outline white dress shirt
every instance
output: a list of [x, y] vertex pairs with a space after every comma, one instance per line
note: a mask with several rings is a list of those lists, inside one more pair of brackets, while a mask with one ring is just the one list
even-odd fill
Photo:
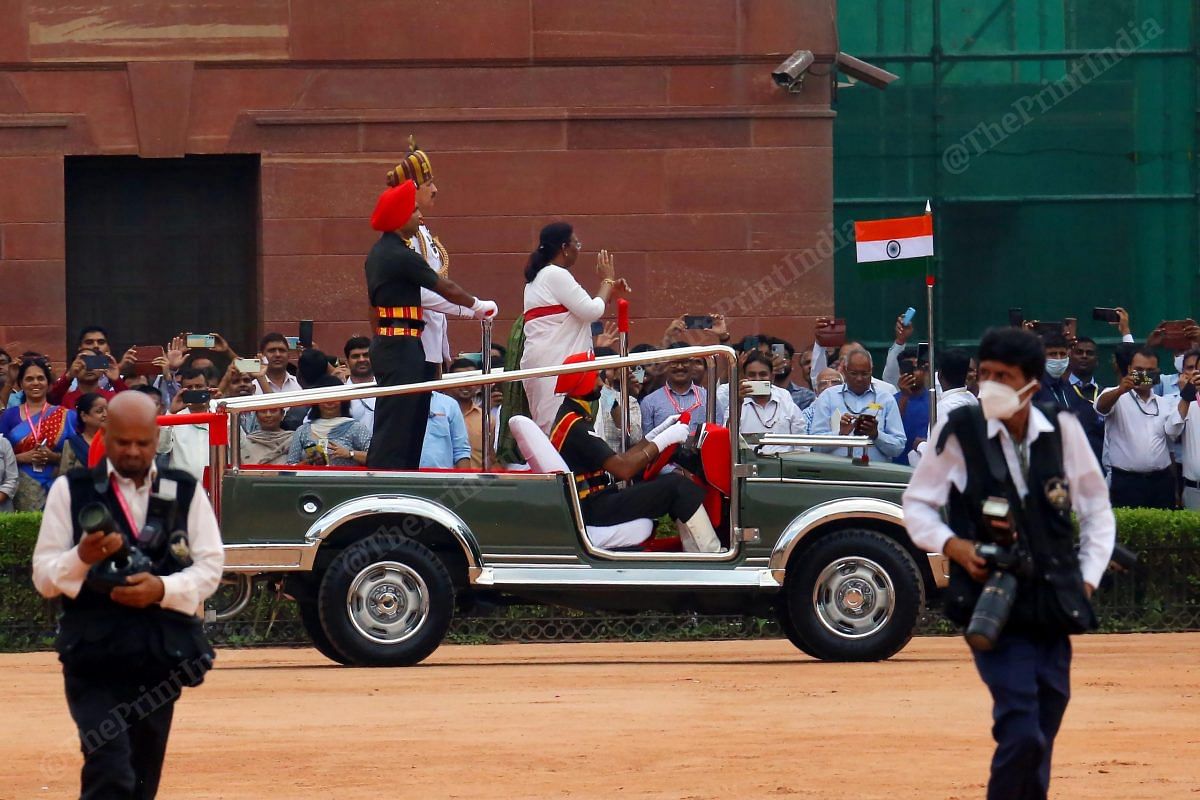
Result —
[[[169, 454], [168, 462], [171, 467], [188, 473], [199, 482], [203, 480], [204, 471], [210, 464], [210, 446], [208, 424], [182, 424], [161, 428], [167, 432], [166, 437], [160, 437], [160, 452], [165, 452]], [[178, 414], [192, 413], [185, 407]], [[216, 400], [211, 404], [215, 406]]]
[[[1186, 417], [1183, 418], [1182, 449], [1182, 470], [1184, 478], [1193, 481], [1200, 481], [1200, 402], [1194, 400], [1188, 403]], [[1180, 400], [1177, 396], [1172, 399], [1176, 406]]]
[[[1079, 521], [1080, 535], [1079, 562], [1083, 580], [1094, 588], [1098, 585], [1110, 559], [1115, 542], [1115, 522], [1104, 477], [1078, 420], [1071, 413], [1057, 416], [1061, 428], [1064, 472], [1070, 491], [1072, 507]], [[948, 501], [951, 485], [963, 492], [967, 481], [967, 469], [962, 449], [956, 437], [950, 437], [940, 455], [934, 448], [926, 453], [915, 470], [903, 497], [903, 510], [906, 528], [913, 543], [924, 551], [941, 553], [954, 533], [942, 519], [941, 510]], [[1015, 487], [1023, 499], [1028, 493], [1025, 476], [1020, 466], [1013, 440], [1004, 424], [996, 420], [987, 420], [988, 438], [999, 436], [1006, 463]], [[1037, 408], [1031, 408], [1024, 442], [1027, 448], [1042, 434], [1053, 430], [1052, 424]], [[940, 421], [931, 438], [935, 443], [938, 439], [945, 421]]]
[[[277, 393], [295, 391], [301, 391], [302, 388], [296, 376], [290, 373], [286, 373], [284, 380], [277, 385], [269, 376], [264, 376], [273, 394]], [[256, 380], [254, 383], [254, 392], [257, 396], [263, 394], [262, 385]]]
[[[1132, 472], [1143, 473], [1160, 470], [1171, 466], [1170, 440], [1178, 437], [1184, 426], [1178, 412], [1178, 402], [1154, 395], [1143, 401], [1134, 391], [1129, 391], [1119, 397], [1106, 417], [1105, 432], [1105, 456], [1111, 468]], [[1099, 399], [1120, 390], [1114, 387], [1100, 394], [1096, 403], [1098, 409]]]
[[[772, 385], [770, 399], [764, 404], [760, 405], [754, 397], [748, 396], [742, 399], [739, 431], [741, 435], [782, 434], [805, 434], [807, 430], [805, 420], [787, 390]], [[796, 447], [775, 445], [762, 447], [760, 452], [764, 454], [791, 452]], [[728, 411], [724, 418], [728, 419]]]
[[[431, 290], [420, 287], [422, 314], [425, 325], [420, 336], [427, 363], [443, 364], [451, 360], [447, 321], [447, 317], [462, 318], [473, 318], [473, 313], [470, 309], [451, 302]], [[409, 242], [409, 247], [422, 256], [434, 272], [440, 272], [443, 266], [441, 251], [435, 245], [433, 235], [425, 225], [421, 225], [417, 234]]]
[[[958, 408], [969, 405], [978, 405], [978, 400], [966, 387], [960, 387], [940, 393], [936, 408], [936, 417], [939, 422], [947, 419], [950, 413]], [[911, 466], [916, 467], [928, 447], [929, 441], [921, 441], [908, 455], [908, 459]]]
[[[363, 399], [357, 399], [350, 401], [350, 407], [351, 417], [365, 426], [369, 432], [374, 430], [374, 422], [375, 406], [377, 398], [367, 398]], [[357, 383], [352, 379], [348, 379], [345, 385], [354, 385]], [[368, 383], [374, 379], [369, 379], [361, 383]]]
[[[204, 489], [198, 485], [190, 505], [187, 523], [187, 533], [192, 565], [174, 574], [162, 577], [164, 594], [159, 606], [185, 614], [203, 616], [203, 602], [217, 590], [225, 559], [217, 521]], [[33, 556], [33, 583], [43, 597], [52, 598], [63, 595], [74, 599], [79, 594], [90, 566], [80, 559], [74, 538], [69, 485], [65, 477], [59, 477], [49, 491]], [[111, 461], [107, 461], [111, 484], [125, 499], [135, 526], [140, 530], [145, 522], [152, 484], [158, 471], [153, 467], [140, 488], [132, 480], [118, 475]]]

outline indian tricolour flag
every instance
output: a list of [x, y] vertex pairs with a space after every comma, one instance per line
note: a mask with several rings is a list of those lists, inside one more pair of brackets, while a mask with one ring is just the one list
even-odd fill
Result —
[[858, 263], [901, 260], [934, 255], [932, 214], [925, 214], [919, 216], [855, 222], [855, 237]]

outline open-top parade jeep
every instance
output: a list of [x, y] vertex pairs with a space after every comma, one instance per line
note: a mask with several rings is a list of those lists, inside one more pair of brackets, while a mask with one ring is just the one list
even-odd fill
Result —
[[[516, 602], [624, 612], [659, 611], [777, 617], [792, 643], [807, 653], [826, 660], [877, 660], [892, 656], [909, 641], [927, 598], [946, 583], [945, 559], [915, 549], [903, 530], [900, 498], [911, 470], [854, 457], [868, 441], [861, 437], [772, 437], [762, 443], [834, 446], [842, 456], [804, 451], [765, 456], [738, 435], [738, 413], [728, 421], [732, 444], [719, 527], [728, 534], [729, 547], [719, 554], [595, 548], [583, 525], [573, 475], [564, 472], [431, 470], [385, 471], [362, 468], [241, 465], [237, 437], [214, 449], [213, 499], [222, 523], [228, 584], [218, 618], [230, 618], [247, 605], [255, 577], [283, 580], [316, 647], [329, 658], [348, 665], [407, 666], [426, 658], [443, 640], [454, 614]], [[738, 409], [736, 380], [717, 388], [717, 364], [736, 375], [736, 353], [727, 347], [707, 346], [602, 359], [598, 362], [510, 372], [458, 373], [437, 381], [385, 389], [369, 384], [227, 399], [218, 408], [237, 432], [239, 415], [264, 408], [445, 389], [604, 368], [633, 367], [670, 359], [703, 358], [708, 363], [708, 420], [713, 421], [716, 391], [730, 391], [730, 408]]]

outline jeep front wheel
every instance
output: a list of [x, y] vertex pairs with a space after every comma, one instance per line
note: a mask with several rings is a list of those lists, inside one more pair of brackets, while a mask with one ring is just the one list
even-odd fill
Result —
[[320, 624], [334, 647], [352, 663], [361, 666], [408, 666], [421, 662], [437, 648], [448, 630], [454, 611], [454, 593], [452, 581], [446, 566], [432, 551], [417, 541], [399, 535], [380, 535], [367, 538], [347, 548], [333, 561], [322, 580], [319, 595]]
[[874, 661], [888, 658], [903, 648], [912, 637], [923, 603], [923, 585], [917, 566], [907, 551], [896, 541], [875, 531], [848, 529], [828, 534], [804, 551], [788, 569], [785, 587], [788, 623], [795, 627], [792, 643], [819, 659], [833, 661]]

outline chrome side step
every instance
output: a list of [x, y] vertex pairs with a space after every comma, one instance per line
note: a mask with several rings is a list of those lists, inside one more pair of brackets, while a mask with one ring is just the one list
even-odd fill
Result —
[[539, 567], [494, 565], [484, 567], [473, 583], [481, 586], [623, 588], [711, 589], [716, 588], [743, 589], [779, 589], [780, 585], [768, 569], [742, 567], [729, 569], [663, 569], [575, 566], [568, 567], [556, 566]]

